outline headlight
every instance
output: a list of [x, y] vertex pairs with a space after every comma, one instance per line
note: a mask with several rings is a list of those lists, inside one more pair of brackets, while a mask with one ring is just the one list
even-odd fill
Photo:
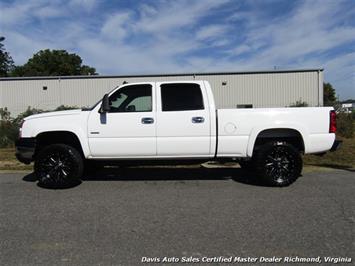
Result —
[[19, 130], [19, 136], [17, 137], [21, 138], [22, 136], [22, 128], [25, 122], [25, 120], [24, 120], [20, 123]]

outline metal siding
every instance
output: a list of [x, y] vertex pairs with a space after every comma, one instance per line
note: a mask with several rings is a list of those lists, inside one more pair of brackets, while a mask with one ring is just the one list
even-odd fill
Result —
[[[266, 73], [254, 73], [211, 75], [205, 74], [151, 77], [116, 77], [94, 78], [75, 79], [5, 80], [0, 80], [0, 107], [8, 107], [12, 114], [14, 116], [23, 111], [29, 106], [46, 110], [54, 109], [60, 105], [78, 106], [79, 107], [92, 105], [100, 99], [105, 94], [117, 86], [122, 85], [124, 81], [129, 83], [136, 82], [153, 81], [194, 80], [206, 80], [210, 82], [215, 98], [217, 108], [235, 108], [239, 104], [253, 104], [254, 108], [263, 107], [285, 107], [299, 100], [305, 101], [311, 106], [317, 106], [322, 103], [322, 94], [323, 90], [319, 85], [323, 80], [322, 72], [314, 71], [304, 72]], [[43, 85], [49, 88], [45, 91], [42, 89]], [[223, 87], [222, 82], [228, 83]]]
[[319, 106], [323, 106], [324, 102], [323, 93], [324, 95], [324, 86], [323, 73], [322, 71], [318, 71], [319, 83], [319, 91], [318, 96]]
[[[198, 75], [196, 79], [208, 80], [211, 84], [215, 97], [217, 108], [235, 108], [239, 104], [253, 104], [253, 107], [284, 107], [296, 102], [298, 100], [305, 101], [311, 106], [316, 106], [318, 103], [318, 87], [317, 72], [303, 72], [299, 73], [288, 73], [256, 74], [230, 75], [210, 76]], [[223, 86], [221, 82], [226, 82], [227, 84]]]
[[[11, 113], [15, 115], [26, 110], [29, 106], [37, 108], [46, 110], [54, 106], [58, 106], [60, 102], [60, 89], [56, 80], [34, 80], [30, 82], [22, 80], [15, 80], [17, 81], [0, 82], [0, 88], [2, 92], [2, 107], [8, 107]], [[43, 86], [47, 86], [48, 89], [45, 91], [43, 90]]]

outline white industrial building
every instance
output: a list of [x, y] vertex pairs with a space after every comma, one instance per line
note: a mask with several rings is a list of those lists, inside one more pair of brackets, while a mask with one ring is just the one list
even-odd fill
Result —
[[26, 110], [28, 106], [45, 110], [52, 110], [61, 105], [74, 106], [89, 106], [95, 103], [106, 93], [125, 82], [131, 83], [135, 82], [150, 81], [195, 80], [206, 80], [210, 82], [215, 96], [217, 108], [245, 108], [276, 107], [286, 107], [298, 101], [307, 102], [309, 106], [323, 106], [323, 69], [304, 69], [300, 70], [285, 70], [242, 72], [204, 73], [141, 75], [111, 76], [64, 76], [5, 78], [0, 78], [0, 108], [7, 107], [13, 117]]

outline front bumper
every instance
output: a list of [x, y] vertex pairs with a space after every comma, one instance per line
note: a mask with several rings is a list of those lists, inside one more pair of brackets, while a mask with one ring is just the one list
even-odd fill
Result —
[[332, 152], [336, 151], [337, 150], [341, 147], [342, 143], [342, 141], [340, 140], [334, 140], [334, 142], [330, 150]]
[[36, 143], [36, 139], [34, 138], [21, 138], [17, 140], [15, 144], [16, 148], [16, 152], [15, 154], [17, 159], [21, 162], [25, 164], [30, 164], [33, 160], [34, 155], [35, 151]]

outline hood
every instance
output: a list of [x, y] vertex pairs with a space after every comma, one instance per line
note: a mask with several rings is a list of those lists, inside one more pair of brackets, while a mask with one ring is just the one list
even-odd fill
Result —
[[32, 115], [24, 119], [25, 121], [33, 119], [48, 117], [64, 116], [67, 115], [79, 115], [81, 113], [81, 109], [75, 109], [73, 110], [57, 111], [53, 112], [49, 112], [38, 114]]

